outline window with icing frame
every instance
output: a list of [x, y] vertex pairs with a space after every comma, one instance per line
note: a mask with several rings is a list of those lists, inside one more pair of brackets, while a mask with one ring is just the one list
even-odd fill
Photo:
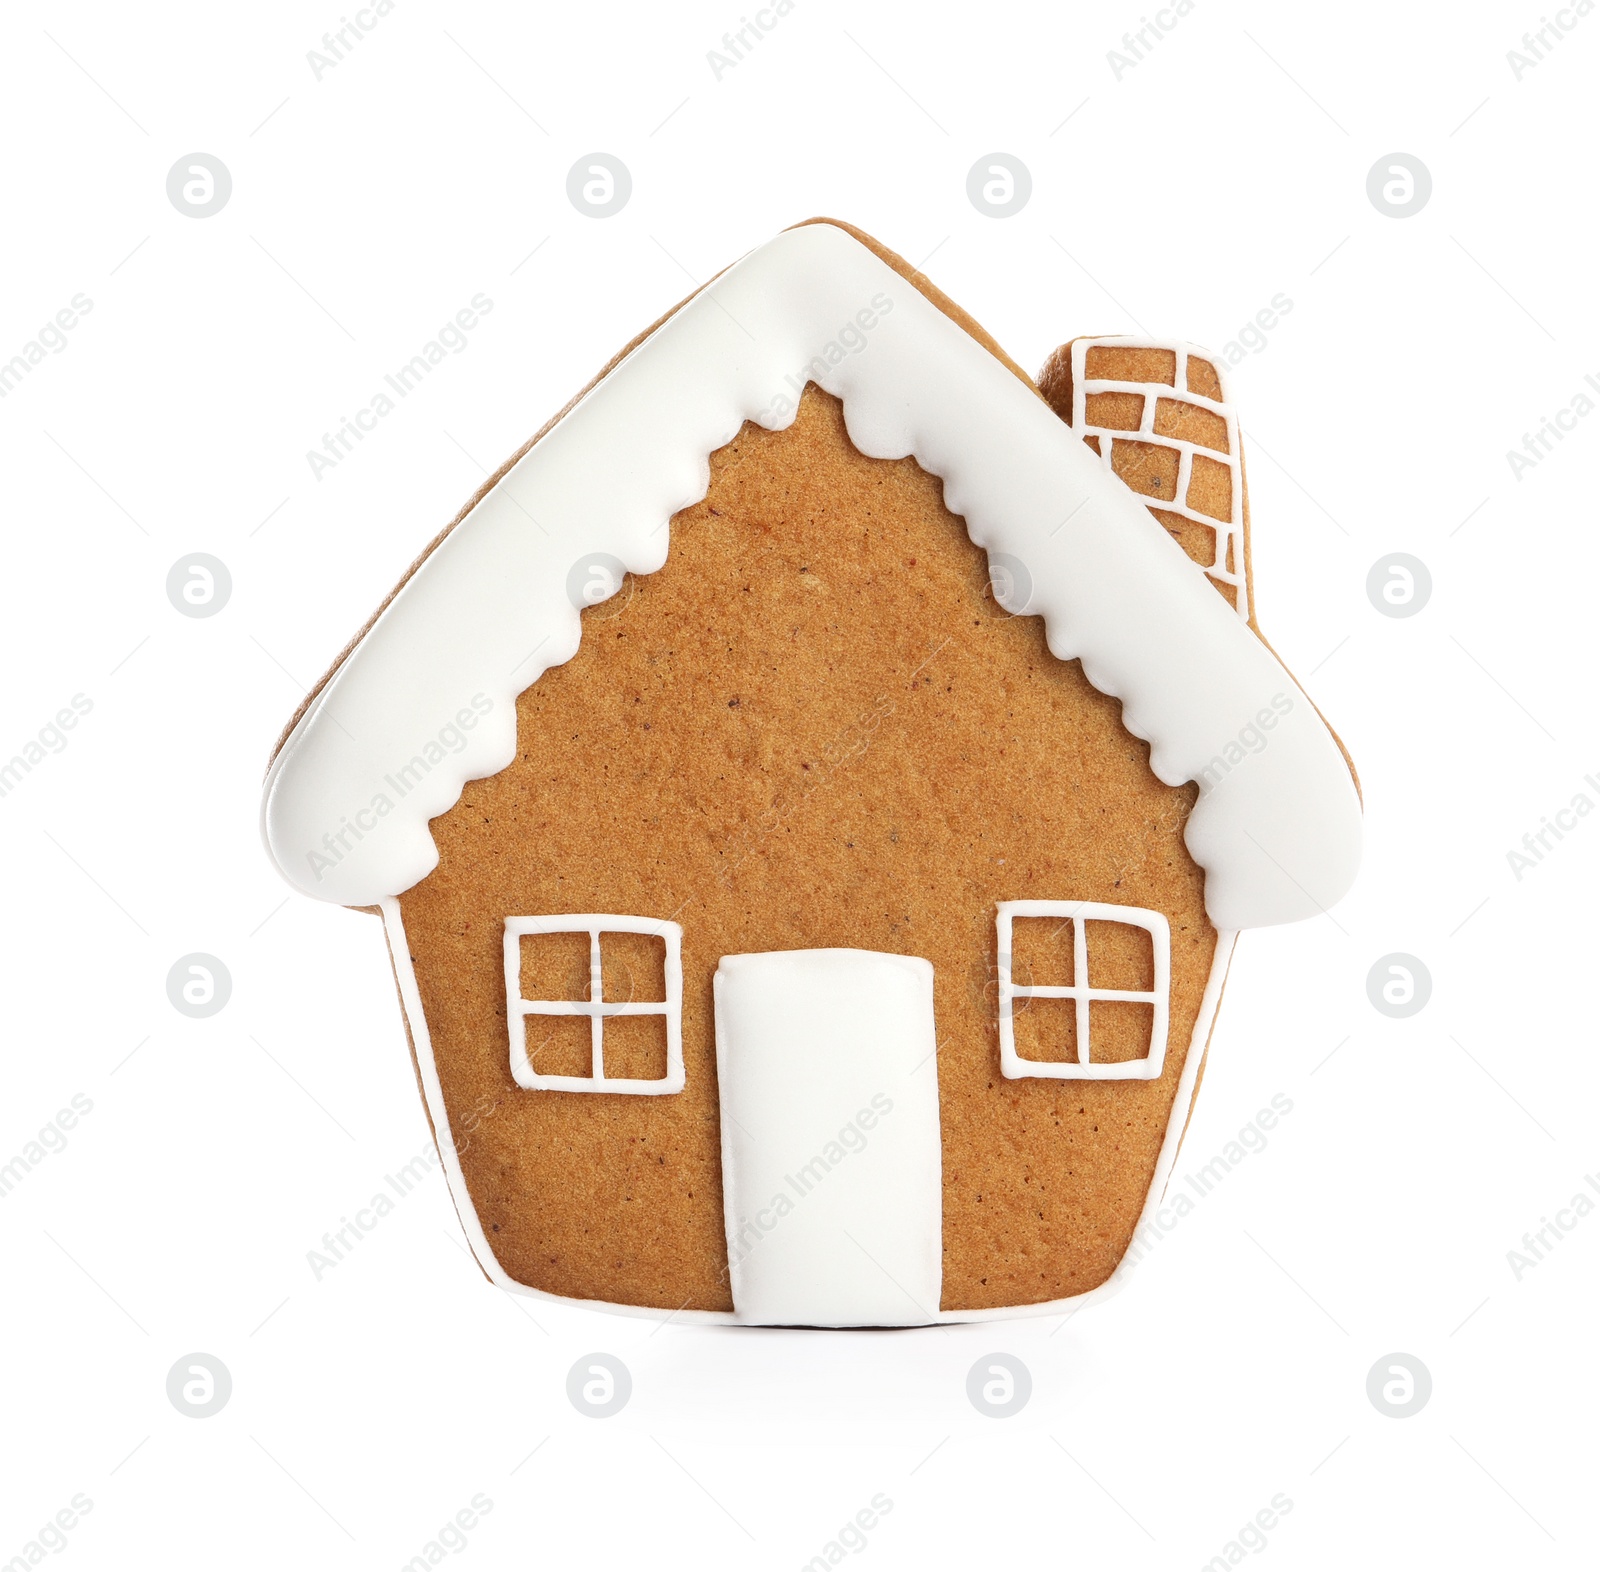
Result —
[[[504, 956], [511, 1071], [517, 1084], [525, 1089], [668, 1096], [683, 1090], [685, 1083], [681, 1026], [682, 976], [682, 926], [665, 920], [624, 915], [509, 916], [505, 921]], [[583, 997], [528, 999], [522, 995], [524, 937], [554, 935], [582, 936], [587, 939], [587, 975], [575, 980], [570, 991]], [[662, 940], [662, 999], [607, 998], [602, 935], [647, 935]], [[606, 1024], [639, 1017], [660, 1019], [665, 1033], [666, 1058], [664, 1075], [650, 1079], [606, 1074]], [[564, 1018], [588, 1021], [588, 1075], [552, 1074], [535, 1069], [527, 1047], [529, 1017]]]
[[[1168, 1030], [1170, 981], [1170, 930], [1166, 915], [1149, 909], [1104, 903], [1032, 900], [997, 903], [998, 1021], [1002, 1073], [1006, 1078], [1105, 1079], [1156, 1079], [1163, 1070]], [[1143, 930], [1151, 940], [1151, 988], [1096, 987], [1091, 972], [1087, 926], [1090, 922], [1116, 924]], [[1052, 918], [1071, 931], [1072, 981], [1064, 983], [1018, 983], [1014, 973], [1014, 920], [1021, 918]], [[1017, 1000], [1071, 1000], [1075, 1060], [1043, 1060], [1021, 1057], [1016, 1042]], [[1137, 1058], [1094, 1061], [1091, 1016], [1094, 1003], [1149, 1006], [1151, 1029], [1145, 1053]]]

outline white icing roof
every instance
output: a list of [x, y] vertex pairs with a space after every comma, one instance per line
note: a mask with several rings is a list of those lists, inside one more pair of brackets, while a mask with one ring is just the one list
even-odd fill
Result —
[[1204, 870], [1210, 920], [1224, 930], [1299, 920], [1332, 906], [1352, 883], [1360, 856], [1360, 806], [1345, 759], [1303, 692], [1139, 501], [1013, 373], [865, 246], [839, 228], [821, 223], [786, 231], [736, 264], [675, 313], [518, 461], [413, 574], [306, 709], [268, 772], [261, 820], [268, 851], [291, 884], [323, 900], [364, 906], [412, 887], [438, 864], [428, 820], [450, 809], [468, 780], [497, 774], [516, 757], [516, 695], [577, 651], [582, 625], [567, 588], [573, 565], [601, 553], [644, 575], [665, 564], [670, 516], [706, 495], [710, 456], [750, 420], [775, 429], [793, 420], [795, 381], [811, 380], [842, 399], [851, 442], [865, 455], [893, 460], [909, 455], [944, 481], [945, 500], [980, 546], [1011, 559], [1018, 597], [1008, 609], [1043, 614], [1049, 647], [1061, 659], [1079, 658], [1092, 684], [1122, 701], [1124, 725], [1151, 744], [1151, 767], [1166, 784], [1202, 783], [1185, 841]]

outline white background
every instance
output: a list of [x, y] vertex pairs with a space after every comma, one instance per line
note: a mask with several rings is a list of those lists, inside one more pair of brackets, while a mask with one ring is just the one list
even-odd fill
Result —
[[[1600, 1170], [1591, 975], [1600, 821], [1588, 819], [1518, 882], [1505, 855], [1600, 770], [1593, 690], [1596, 417], [1518, 480], [1505, 454], [1599, 373], [1590, 156], [1599, 21], [1587, 16], [1520, 82], [1506, 60], [1537, 7], [1197, 5], [1119, 80], [1107, 60], [1138, 8], [984, 5], [960, 23], [928, 8], [802, 1], [721, 81], [707, 62], [739, 7], [435, 5], [403, 0], [321, 81], [308, 63], [337, 6], [9, 7], [1, 30], [5, 237], [0, 359], [83, 291], [94, 308], [0, 405], [6, 548], [0, 755], [10, 757], [79, 692], [93, 711], [0, 805], [6, 1000], [0, 1163], [80, 1093], [94, 1109], [0, 1201], [0, 1564], [80, 1491], [94, 1504], [52, 1558], [83, 1567], [399, 1568], [480, 1491], [494, 1503], [452, 1564], [800, 1568], [880, 1491], [893, 1503], [858, 1555], [874, 1565], [1202, 1566], [1278, 1492], [1294, 1505], [1248, 1559], [1295, 1567], [1590, 1564], [1600, 1220], [1585, 1217], [1518, 1281], [1506, 1255]], [[462, 499], [627, 339], [704, 278], [783, 226], [819, 211], [853, 220], [926, 269], [1028, 368], [1072, 334], [1149, 329], [1221, 348], [1279, 292], [1293, 307], [1232, 376], [1247, 435], [1261, 622], [1359, 761], [1370, 837], [1361, 884], [1329, 919], [1244, 937], [1178, 1179], [1207, 1161], [1278, 1092], [1294, 1110], [1150, 1255], [1121, 1296], [1072, 1318], [892, 1334], [732, 1332], [599, 1316], [502, 1296], [472, 1266], [437, 1174], [319, 1282], [306, 1253], [428, 1143], [378, 923], [286, 893], [256, 837], [258, 783], [275, 736], [308, 686]], [[479, 291], [494, 307], [456, 354], [334, 471], [315, 480], [304, 456]], [[627, 1362], [635, 1395], [617, 1418], [582, 1418], [564, 1395], [567, 1369], [593, 1349]], [[981, 1417], [964, 1391], [974, 1360], [1000, 1349], [1025, 1361], [1034, 1397], [1014, 1419]], [[568, 168], [597, 149], [626, 162], [635, 191], [618, 217], [583, 217], [564, 194]], [[191, 1021], [167, 1002], [167, 970], [192, 950], [224, 959], [234, 992], [221, 1014]], [[233, 597], [209, 620], [180, 617], [165, 597], [168, 568], [195, 550], [228, 564]], [[996, 149], [1025, 161], [1035, 189], [1020, 215], [986, 218], [965, 197], [968, 168]], [[1411, 619], [1380, 616], [1364, 591], [1369, 568], [1395, 550], [1429, 565], [1433, 599]], [[1367, 971], [1394, 950], [1422, 958], [1434, 982], [1426, 1009], [1394, 1021], [1368, 1003]], [[1380, 1415], [1365, 1393], [1374, 1361], [1401, 1350], [1432, 1371], [1432, 1401], [1413, 1419]], [[202, 1421], [168, 1403], [167, 1370], [195, 1350], [230, 1368], [232, 1401]], [[1368, 201], [1368, 169], [1397, 149], [1428, 165], [1432, 201], [1401, 221]], [[200, 221], [168, 202], [167, 170], [196, 150], [232, 171], [228, 206]]]

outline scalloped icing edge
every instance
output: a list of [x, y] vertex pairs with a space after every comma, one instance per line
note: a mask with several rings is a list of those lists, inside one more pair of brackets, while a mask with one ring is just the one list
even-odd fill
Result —
[[566, 590], [570, 569], [597, 554], [616, 558], [630, 573], [649, 574], [665, 564], [671, 516], [706, 496], [710, 457], [749, 420], [773, 431], [791, 424], [806, 380], [842, 400], [850, 441], [869, 458], [912, 458], [944, 482], [945, 506], [964, 518], [972, 541], [1012, 565], [1007, 610], [1044, 617], [1048, 647], [1122, 704], [1124, 726], [1151, 746], [1151, 769], [1165, 784], [1200, 783], [1184, 838], [1206, 875], [1207, 915], [1223, 931], [1297, 920], [1327, 910], [1352, 883], [1361, 852], [1360, 803], [1342, 752], [1301, 689], [1138, 500], [1007, 366], [860, 240], [826, 222], [784, 232], [734, 265], [661, 323], [514, 464], [419, 565], [307, 706], [267, 773], [261, 827], [270, 855], [292, 885], [322, 900], [371, 907], [414, 886], [438, 864], [428, 821], [452, 808], [469, 780], [497, 774], [516, 757], [516, 695], [578, 651], [582, 621]]

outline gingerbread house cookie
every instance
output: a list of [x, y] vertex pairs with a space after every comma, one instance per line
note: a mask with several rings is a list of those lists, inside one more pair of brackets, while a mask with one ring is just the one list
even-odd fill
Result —
[[407, 576], [306, 702], [270, 764], [262, 815], [270, 856], [306, 895], [381, 913], [420, 1084], [464, 1227], [485, 1273], [504, 1287], [632, 1312], [764, 1325], [907, 1325], [1051, 1311], [1107, 1286], [1172, 1168], [1239, 931], [1318, 915], [1346, 891], [1360, 856], [1360, 799], [1341, 746], [1254, 627], [1239, 432], [1213, 361], [1185, 345], [1081, 338], [1054, 354], [1038, 386], [929, 281], [860, 232], [823, 220], [786, 231], [729, 268], [643, 335], [486, 484]]

